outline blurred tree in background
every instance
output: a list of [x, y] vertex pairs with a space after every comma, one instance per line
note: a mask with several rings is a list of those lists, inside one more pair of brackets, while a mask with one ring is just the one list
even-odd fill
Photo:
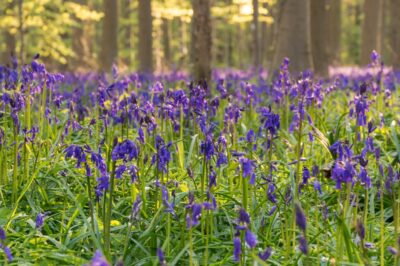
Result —
[[[284, 56], [290, 57], [294, 70], [305, 68], [314, 68], [319, 75], [326, 75], [330, 65], [346, 65], [367, 64], [372, 49], [376, 49], [382, 54], [386, 64], [399, 66], [400, 58], [400, 0], [215, 0], [209, 0], [209, 27], [201, 28], [204, 15], [203, 0], [2, 0], [0, 4], [0, 58], [2, 63], [9, 63], [11, 53], [24, 62], [39, 53], [46, 64], [55, 69], [68, 70], [110, 70], [112, 63], [117, 63], [122, 70], [138, 70], [147, 72], [179, 70], [199, 72], [199, 64], [208, 65], [213, 68], [243, 68], [255, 67], [274, 68], [278, 66]], [[193, 29], [201, 29], [198, 33]]]

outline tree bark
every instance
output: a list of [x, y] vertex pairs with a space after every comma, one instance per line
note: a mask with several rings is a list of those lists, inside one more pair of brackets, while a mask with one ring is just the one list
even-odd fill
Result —
[[308, 0], [287, 0], [280, 3], [282, 6], [282, 10], [281, 17], [279, 21], [279, 34], [277, 34], [277, 38], [275, 54], [273, 62], [273, 68], [277, 69], [285, 57], [290, 58], [290, 70], [297, 73], [308, 69], [312, 69], [311, 49], [310, 38], [310, 18], [309, 14], [310, 4]]
[[196, 81], [199, 81], [204, 79], [209, 81], [211, 77], [211, 60], [212, 42], [211, 38], [212, 34], [211, 27], [210, 4], [210, 0], [192, 0], [193, 15], [192, 18], [192, 43], [191, 45], [193, 65], [192, 74]]
[[325, 18], [326, 35], [325, 42], [327, 54], [327, 60], [330, 65], [337, 65], [339, 62], [339, 57], [341, 34], [341, 0], [323, 0], [326, 2], [325, 9], [325, 14], [326, 20]]
[[391, 63], [395, 68], [399, 68], [400, 66], [400, 0], [390, 0], [390, 5], [389, 3], [390, 11], [390, 18], [389, 31], [390, 35], [389, 42], [390, 47], [389, 51], [391, 62]]
[[254, 0], [252, 1], [253, 9], [253, 19], [252, 23], [253, 37], [253, 65], [258, 68], [260, 65], [260, 51], [259, 32], [259, 23], [258, 16], [259, 18], [258, 4], [258, 0]]
[[311, 47], [312, 55], [314, 70], [317, 75], [326, 77], [328, 74], [328, 61], [326, 48], [327, 44], [326, 40], [326, 36], [329, 35], [328, 30], [326, 27], [326, 23], [325, 0], [310, 0], [310, 9], [311, 43]]
[[371, 61], [370, 56], [372, 50], [376, 50], [379, 54], [381, 51], [381, 41], [380, 43], [381, 35], [382, 11], [383, 11], [382, 4], [382, 0], [365, 0], [364, 5], [364, 20], [362, 28], [361, 58], [361, 64], [364, 65], [368, 64]]
[[103, 21], [101, 57], [100, 59], [101, 67], [103, 71], [111, 71], [112, 64], [117, 60], [118, 52], [118, 11], [117, 0], [103, 0], [103, 8], [104, 16]]
[[153, 43], [152, 36], [152, 21], [151, 4], [151, 0], [139, 0], [138, 12], [139, 16], [138, 17], [139, 33], [138, 40], [139, 44], [138, 51], [139, 67], [139, 71], [145, 73], [151, 73], [153, 70], [153, 66], [152, 41]]

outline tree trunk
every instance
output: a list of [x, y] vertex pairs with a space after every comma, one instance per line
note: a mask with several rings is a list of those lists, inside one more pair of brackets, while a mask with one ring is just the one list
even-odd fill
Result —
[[[0, 64], [4, 65], [11, 64], [11, 60], [12, 56], [15, 56], [16, 43], [16, 39], [15, 35], [11, 34], [7, 29], [4, 29], [3, 32], [4, 36], [4, 40], [6, 48], [5, 49], [1, 55]], [[11, 10], [14, 9], [15, 4], [14, 0], [7, 5], [7, 7], [5, 11], [4, 9], [4, 14], [7, 10]]]
[[[188, 54], [189, 54], [188, 47], [189, 46], [188, 42], [188, 38], [189, 30], [185, 21], [180, 19], [178, 20], [179, 30], [179, 37], [180, 35], [179, 42], [179, 46], [180, 54], [178, 62], [178, 69], [185, 68], [188, 63]], [[189, 55], [190, 58], [192, 56], [190, 55]]]
[[317, 75], [326, 77], [328, 74], [328, 63], [326, 47], [326, 35], [329, 35], [325, 20], [326, 19], [325, 4], [325, 0], [310, 0], [310, 15], [311, 37], [311, 47], [312, 55], [314, 70]]
[[163, 18], [162, 21], [163, 43], [163, 47], [164, 63], [167, 67], [168, 69], [171, 63], [171, 57], [170, 40], [169, 23], [168, 19]]
[[362, 30], [361, 56], [361, 64], [364, 65], [368, 64], [371, 61], [370, 56], [372, 50], [376, 50], [379, 54], [381, 51], [380, 43], [381, 35], [382, 11], [382, 0], [365, 0], [364, 7], [364, 20]]
[[390, 0], [390, 6], [389, 4], [390, 9], [389, 14], [390, 12], [390, 21], [389, 30], [390, 36], [389, 41], [390, 47], [389, 52], [391, 60], [391, 63], [394, 67], [399, 68], [400, 66], [400, 11], [400, 0]]
[[131, 42], [132, 29], [131, 18], [130, 20], [132, 9], [132, 0], [125, 0], [125, 4], [122, 8], [123, 18], [128, 20], [128, 21], [124, 27], [124, 54], [126, 55], [124, 59], [124, 62], [128, 68], [128, 70], [131, 65], [131, 51], [132, 47]]
[[233, 52], [234, 49], [233, 44], [233, 34], [234, 34], [233, 30], [233, 26], [231, 25], [228, 26], [227, 41], [226, 45], [227, 47], [227, 56], [226, 60], [228, 64], [230, 67], [234, 67]]
[[341, 38], [341, 0], [325, 0], [326, 4], [325, 9], [325, 14], [326, 20], [325, 18], [326, 35], [325, 42], [327, 54], [327, 58], [329, 65], [337, 65], [339, 62], [340, 40]]
[[117, 46], [118, 40], [118, 13], [117, 0], [103, 0], [103, 10], [104, 14], [103, 23], [101, 51], [101, 56], [100, 60], [102, 71], [111, 71], [112, 64], [117, 60], [118, 52], [118, 44]]
[[139, 71], [145, 73], [151, 73], [153, 70], [153, 63], [152, 56], [153, 58], [152, 49], [152, 21], [151, 4], [151, 0], [139, 0], [138, 12], [139, 16], [138, 17], [139, 33], [138, 40], [139, 44], [138, 51], [139, 67]]
[[23, 10], [23, 0], [18, 0], [18, 10], [19, 28], [20, 47], [19, 52], [19, 63], [21, 67], [24, 63], [24, 29]]
[[258, 68], [260, 65], [260, 54], [259, 31], [259, 27], [258, 18], [259, 14], [258, 7], [258, 0], [254, 0], [252, 1], [253, 7], [253, 20], [252, 24], [253, 36], [253, 65]]
[[260, 47], [259, 46], [260, 60], [260, 65], [263, 66], [264, 66], [267, 59], [268, 59], [267, 55], [267, 51], [270, 43], [270, 41], [267, 37], [269, 33], [268, 30], [268, 26], [266, 22], [264, 21], [262, 22], [261, 22]]
[[[91, 64], [89, 63], [91, 54], [90, 39], [90, 27], [75, 17], [76, 22], [81, 26], [75, 27], [73, 31], [72, 48], [74, 52], [74, 58], [70, 61], [72, 61], [72, 65], [68, 66], [70, 70], [84, 70], [90, 67]], [[76, 3], [82, 5], [87, 5], [89, 0], [72, 0]]]
[[192, 18], [192, 54], [193, 65], [192, 74], [196, 81], [199, 81], [204, 79], [209, 81], [211, 77], [211, 62], [212, 40], [211, 41], [212, 34], [211, 27], [210, 4], [210, 0], [192, 0], [193, 15]]
[[277, 36], [276, 48], [273, 63], [273, 68], [277, 69], [285, 57], [290, 58], [290, 70], [294, 72], [300, 72], [308, 69], [312, 69], [310, 34], [310, 21], [309, 10], [310, 8], [308, 0], [288, 0], [281, 2], [282, 8], [282, 14], [279, 22], [279, 30]]

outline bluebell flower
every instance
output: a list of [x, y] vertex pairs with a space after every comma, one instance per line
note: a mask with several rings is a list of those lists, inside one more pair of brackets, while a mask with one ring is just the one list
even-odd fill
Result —
[[167, 265], [164, 254], [161, 248], [157, 248], [157, 255], [159, 263], [161, 266], [165, 266]]
[[0, 229], [0, 241], [4, 241], [6, 239], [6, 235], [5, 231], [1, 226]]
[[374, 49], [371, 53], [370, 58], [372, 62], [372, 63], [377, 64], [379, 63], [379, 55]]
[[397, 256], [398, 254], [398, 253], [397, 249], [391, 246], [390, 245], [387, 249], [392, 255]]
[[129, 140], [126, 140], [122, 142], [117, 144], [114, 148], [112, 152], [112, 159], [113, 161], [117, 161], [118, 159], [122, 159], [126, 162], [128, 161], [132, 161], [133, 159], [137, 159], [139, 154], [139, 151], [136, 145], [133, 141]]
[[238, 222], [239, 224], [243, 224], [247, 227], [248, 224], [250, 224], [250, 217], [248, 213], [242, 208], [239, 211], [239, 215]]
[[213, 186], [216, 187], [217, 185], [217, 175], [212, 166], [210, 166], [209, 178], [208, 187], [209, 191]]
[[138, 138], [137, 138], [141, 144], [144, 144], [145, 142], [145, 138], [144, 133], [142, 127], [139, 127], [138, 132]]
[[219, 150], [221, 151], [225, 150], [227, 145], [227, 141], [224, 135], [221, 133], [217, 140]]
[[241, 242], [240, 237], [236, 236], [233, 241], [234, 245], [234, 247], [233, 251], [234, 261], [238, 262], [239, 260], [240, 262], [240, 257], [242, 253], [241, 246]]
[[216, 210], [217, 206], [216, 199], [214, 196], [209, 193], [206, 194], [208, 194], [207, 196], [207, 200], [210, 200], [211, 197], [211, 202], [208, 201], [204, 202], [203, 203], [203, 208], [206, 210]]
[[275, 136], [280, 128], [280, 118], [278, 114], [275, 114], [272, 112], [270, 107], [266, 108], [264, 107], [260, 109], [261, 113], [261, 121], [263, 128], [269, 132], [272, 136]]
[[250, 143], [256, 142], [256, 136], [253, 130], [251, 129], [247, 132], [246, 136], [246, 140], [249, 144]]
[[3, 246], [4, 253], [6, 254], [7, 258], [7, 259], [10, 263], [13, 259], [13, 258], [10, 248], [7, 246]]
[[267, 247], [263, 252], [258, 253], [259, 258], [264, 261], [269, 260], [267, 259], [271, 256], [272, 252], [272, 248], [271, 247]]
[[127, 169], [125, 165], [121, 164], [123, 165], [118, 166], [115, 171], [115, 176], [117, 179], [121, 178], [123, 174], [126, 170]]
[[309, 169], [305, 166], [303, 168], [302, 178], [303, 178], [302, 184], [304, 185], [308, 183], [308, 181], [310, 178], [311, 177]]
[[256, 235], [254, 235], [248, 228], [245, 232], [245, 241], [247, 245], [251, 248], [255, 248], [255, 245], [256, 247], [258, 241], [257, 240]]
[[107, 173], [107, 167], [105, 161], [100, 152], [98, 153], [94, 153], [96, 152], [91, 151], [91, 160], [95, 165], [96, 167], [99, 171], [103, 175]]
[[165, 208], [165, 212], [170, 213], [174, 216], [176, 215], [174, 209], [174, 198], [170, 203], [169, 200], [169, 193], [166, 187], [161, 185], [162, 195], [162, 202]]
[[107, 260], [103, 255], [101, 251], [100, 250], [96, 250], [95, 254], [90, 263], [89, 266], [110, 266], [110, 265]]
[[110, 185], [109, 182], [109, 176], [107, 175], [102, 175], [101, 177], [97, 179], [98, 184], [97, 185], [95, 190], [97, 198], [98, 199], [102, 196], [104, 191], [108, 190]]
[[160, 171], [167, 172], [167, 166], [171, 159], [171, 155], [169, 149], [168, 149], [171, 144], [165, 145], [165, 143], [161, 136], [157, 135], [156, 138], [156, 147], [157, 153], [153, 156], [152, 163], [153, 163], [157, 162], [157, 166]]
[[306, 255], [308, 254], [308, 244], [306, 238], [304, 236], [300, 236], [299, 239], [299, 248], [302, 253]]
[[44, 219], [46, 216], [47, 215], [43, 213], [39, 213], [36, 218], [35, 224], [35, 228], [39, 230], [43, 227], [44, 223]]
[[315, 191], [318, 191], [321, 196], [322, 192], [322, 191], [320, 182], [318, 180], [314, 180], [313, 186]]
[[275, 210], [276, 212], [277, 207], [275, 204], [268, 213], [267, 215], [270, 216], [273, 214], [274, 214]]
[[138, 181], [138, 168], [134, 165], [133, 165], [129, 167], [129, 173], [131, 177], [131, 183], [135, 183], [136, 181], [137, 179]]
[[200, 204], [192, 204], [191, 207], [191, 211], [192, 209], [191, 215], [188, 214], [187, 219], [187, 228], [190, 228], [198, 225], [200, 221], [202, 211], [202, 207], [204, 207]]
[[267, 197], [272, 203], [276, 203], [276, 199], [275, 186], [271, 181], [268, 185], [267, 193]]
[[360, 167], [360, 171], [358, 175], [358, 177], [361, 182], [364, 186], [366, 188], [370, 188], [371, 186], [371, 180], [365, 168], [364, 167]]
[[79, 168], [80, 167], [82, 163], [86, 163], [86, 156], [83, 148], [77, 145], [73, 144], [72, 144], [64, 150], [66, 159], [72, 157], [76, 158], [77, 160], [77, 162], [76, 167]]
[[216, 167], [219, 168], [223, 165], [227, 165], [228, 163], [228, 159], [224, 152], [219, 152], [217, 156]]
[[295, 209], [296, 223], [299, 228], [303, 231], [305, 232], [306, 230], [306, 218], [304, 212], [301, 207], [297, 202], [295, 205]]
[[10, 262], [14, 259], [13, 258], [10, 248], [2, 243], [0, 243], [0, 249], [2, 249], [6, 255], [7, 257], [8, 262]]
[[246, 177], [250, 177], [252, 182], [249, 183], [253, 185], [254, 185], [254, 177], [255, 179], [254, 166], [255, 162], [247, 158], [243, 157], [242, 156], [239, 160], [242, 166], [243, 177], [246, 178]]
[[356, 227], [356, 231], [361, 240], [364, 240], [365, 236], [365, 228], [362, 221], [359, 219], [357, 222]]
[[203, 141], [202, 142], [200, 147], [201, 153], [202, 154], [205, 156], [207, 161], [211, 160], [211, 159], [214, 154], [214, 145], [213, 140], [211, 135], [207, 135], [205, 140]]
[[131, 217], [132, 220], [137, 218], [139, 215], [140, 210], [142, 201], [140, 195], [137, 195], [132, 208]]

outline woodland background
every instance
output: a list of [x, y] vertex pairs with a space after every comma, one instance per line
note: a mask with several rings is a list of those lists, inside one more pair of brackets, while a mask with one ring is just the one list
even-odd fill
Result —
[[110, 71], [113, 63], [117, 63], [120, 69], [132, 71], [148, 72], [189, 71], [196, 73], [203, 71], [208, 75], [210, 69], [221, 68], [247, 69], [252, 67], [277, 68], [285, 56], [290, 57], [292, 71], [311, 69], [324, 76], [328, 73], [328, 66], [347, 65], [364, 65], [370, 62], [370, 53], [374, 49], [381, 55], [386, 65], [400, 66], [400, 0], [192, 0], [1, 0], [0, 5], [0, 63], [9, 63], [11, 54], [16, 55], [20, 62], [29, 61], [38, 52], [48, 68], [63, 71]]

